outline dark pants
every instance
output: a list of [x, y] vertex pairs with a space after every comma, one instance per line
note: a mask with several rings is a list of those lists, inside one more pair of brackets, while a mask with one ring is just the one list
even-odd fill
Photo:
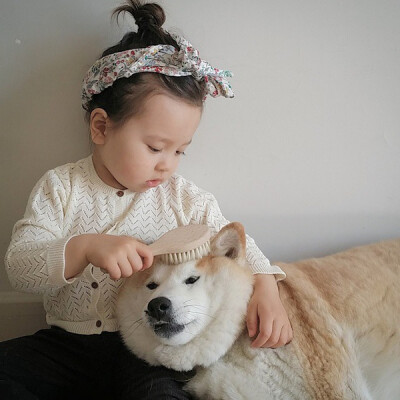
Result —
[[0, 343], [0, 400], [49, 399], [53, 400], [72, 399], [105, 399], [109, 400], [126, 399], [175, 399], [184, 400], [192, 398], [181, 388], [188, 379], [188, 375], [172, 371], [162, 367], [151, 367], [137, 358], [126, 349], [118, 333], [104, 333], [100, 335], [79, 335], [70, 333], [58, 328], [40, 330], [35, 334]]

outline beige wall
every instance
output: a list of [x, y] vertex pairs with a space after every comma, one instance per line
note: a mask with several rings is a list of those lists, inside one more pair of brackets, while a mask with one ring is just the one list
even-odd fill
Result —
[[4, 292], [0, 302], [0, 342], [6, 340], [35, 333], [38, 330], [48, 327], [45, 321], [45, 314], [43, 306], [40, 302], [36, 301], [29, 297], [23, 296], [25, 301], [20, 301], [14, 302], [13, 299], [6, 299], [11, 301], [5, 301]]
[[[230, 69], [236, 74], [231, 81], [236, 94], [235, 99], [208, 99], [203, 121], [180, 170], [184, 175], [215, 194], [223, 211], [229, 219], [242, 221], [268, 258], [288, 260], [323, 254], [350, 246], [400, 235], [400, 80], [398, 70], [400, 59], [400, 4], [397, 0], [299, 1], [175, 0], [162, 2], [167, 12], [167, 28], [176, 27], [199, 49], [202, 56], [216, 67]], [[28, 196], [35, 183], [47, 169], [82, 158], [89, 152], [87, 133], [80, 104], [81, 79], [88, 68], [103, 49], [121, 38], [128, 25], [121, 28], [109, 21], [110, 11], [120, 2], [108, 0], [63, 1], [59, 0], [19, 0], [0, 3], [0, 169], [2, 186], [1, 201], [0, 256], [4, 257], [14, 222], [22, 217]], [[11, 290], [4, 271], [0, 267], [0, 295]]]

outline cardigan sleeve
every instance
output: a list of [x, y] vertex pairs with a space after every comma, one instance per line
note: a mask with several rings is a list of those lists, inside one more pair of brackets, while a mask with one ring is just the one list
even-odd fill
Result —
[[55, 171], [51, 169], [37, 183], [30, 194], [24, 217], [15, 224], [12, 233], [11, 241], [5, 256], [5, 264], [9, 279], [14, 289], [33, 293], [43, 293], [49, 289], [56, 289], [73, 282], [75, 279], [66, 280], [64, 276], [65, 268], [65, 248], [67, 243], [72, 236], [67, 238], [63, 237], [64, 205], [67, 197], [65, 187]]
[[[189, 213], [187, 213], [188, 217], [187, 223], [207, 224], [212, 231], [213, 236], [214, 235], [230, 222], [223, 216], [216, 199], [212, 194], [201, 190], [193, 186], [193, 188], [187, 188], [191, 193], [186, 196], [187, 198], [191, 198], [192, 207]], [[253, 274], [274, 274], [277, 281], [283, 280], [286, 276], [285, 272], [280, 267], [275, 265], [271, 265], [269, 260], [264, 255], [257, 246], [255, 242], [250, 236], [246, 234], [246, 257]]]

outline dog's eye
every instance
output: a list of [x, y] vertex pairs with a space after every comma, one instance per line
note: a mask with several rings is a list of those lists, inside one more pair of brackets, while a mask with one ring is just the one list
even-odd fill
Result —
[[193, 284], [201, 277], [199, 276], [192, 276], [190, 277], [185, 280], [185, 284]]
[[147, 288], [151, 290], [152, 290], [156, 289], [159, 285], [154, 282], [150, 282], [150, 283], [146, 285]]

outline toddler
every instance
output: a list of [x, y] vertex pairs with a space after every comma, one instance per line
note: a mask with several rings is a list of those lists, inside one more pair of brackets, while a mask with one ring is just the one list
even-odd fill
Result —
[[[5, 259], [6, 268], [13, 287], [18, 290], [42, 294], [49, 328], [30, 336], [14, 339], [0, 344], [0, 398], [5, 399], [129, 399], [188, 399], [189, 395], [181, 389], [188, 376], [162, 367], [150, 367], [127, 350], [121, 341], [115, 316], [116, 297], [124, 279], [151, 266], [153, 258], [147, 245], [177, 226], [192, 224], [207, 224], [215, 234], [228, 222], [222, 215], [214, 196], [174, 173], [199, 124], [206, 95], [234, 97], [227, 78], [231, 73], [210, 66], [184, 38], [169, 33], [161, 27], [166, 19], [163, 9], [155, 3], [143, 4], [137, 0], [132, 0], [116, 9], [114, 13], [128, 12], [133, 16], [138, 27], [137, 32], [126, 33], [120, 42], [106, 50], [88, 72], [83, 83], [82, 99], [93, 144], [93, 153], [82, 160], [51, 169], [39, 180], [31, 193], [23, 219], [16, 223]], [[247, 326], [253, 347], [280, 347], [292, 339], [291, 326], [280, 300], [277, 282], [286, 276], [279, 267], [271, 265], [251, 239], [247, 236], [247, 260], [255, 276], [254, 292], [248, 307]]]

